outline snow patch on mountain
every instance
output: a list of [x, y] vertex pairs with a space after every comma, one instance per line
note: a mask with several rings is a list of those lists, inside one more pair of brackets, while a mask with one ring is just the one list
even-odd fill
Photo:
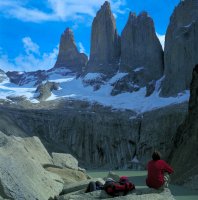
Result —
[[[82, 100], [87, 101], [91, 103], [96, 103], [96, 102], [105, 106], [110, 106], [115, 109], [129, 109], [134, 111], [138, 113], [141, 113], [152, 110], [172, 104], [176, 104], [188, 101], [189, 97], [189, 91], [184, 91], [183, 93], [179, 93], [178, 96], [174, 97], [163, 98], [159, 96], [161, 82], [164, 77], [156, 82], [156, 88], [152, 95], [145, 97], [146, 93], [146, 87], [141, 88], [139, 91], [130, 93], [126, 92], [114, 96], [110, 95], [113, 88], [112, 84], [127, 75], [127, 73], [118, 73], [113, 77], [104, 83], [98, 90], [94, 90], [92, 85], [83, 85], [85, 80], [96, 79], [102, 76], [98, 74], [91, 73], [84, 77], [76, 77], [76, 75], [68, 72], [62, 71], [55, 72], [49, 72], [46, 75], [47, 79], [43, 83], [47, 81], [59, 83], [59, 88], [57, 91], [53, 91], [51, 96], [46, 101], [55, 100], [61, 98], [66, 98], [71, 99]], [[34, 86], [35, 82], [35, 78], [28, 83], [24, 85], [20, 86], [12, 83], [7, 79], [0, 83], [0, 99], [6, 99], [10, 96], [25, 96], [26, 98], [34, 103], [39, 101], [35, 101], [36, 95], [35, 97], [36, 86]]]

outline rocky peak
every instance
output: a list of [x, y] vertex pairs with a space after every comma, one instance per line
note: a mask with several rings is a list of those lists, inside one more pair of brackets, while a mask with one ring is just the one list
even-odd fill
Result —
[[59, 50], [63, 51], [64, 49], [66, 50], [71, 49], [77, 52], [78, 52], [74, 39], [74, 36], [72, 30], [70, 28], [66, 28], [66, 29], [62, 35], [61, 40], [65, 40], [64, 44], [62, 41], [60, 44], [61, 46], [62, 44], [62, 48]]
[[198, 50], [198, 36], [197, 38], [198, 32], [198, 0], [186, 0], [179, 3], [179, 4], [175, 9], [170, 19], [170, 23], [167, 30], [166, 34], [166, 38], [164, 54], [165, 70], [165, 77], [164, 81], [162, 85], [161, 96], [173, 96], [180, 92], [184, 90], [189, 89], [192, 76], [192, 72], [193, 68], [198, 62], [198, 56], [197, 58]]
[[69, 69], [73, 72], [77, 72], [81, 73], [82, 71], [82, 69], [86, 64], [88, 60], [87, 56], [83, 53], [81, 53], [79, 52], [75, 43], [74, 37], [73, 33], [71, 29], [67, 28], [61, 36], [59, 48], [59, 52], [56, 64], [55, 63], [55, 68], [64, 67]]
[[138, 16], [140, 18], [148, 18], [149, 16], [147, 12], [146, 11], [142, 11]]
[[101, 10], [107, 10], [111, 11], [110, 4], [108, 1], [105, 1], [103, 5], [101, 6]]
[[[106, 1], [101, 7], [93, 21], [92, 25], [91, 42], [90, 59], [88, 63], [87, 70], [85, 71], [92, 72], [105, 72], [103, 73], [115, 71], [118, 69], [115, 66], [118, 62], [120, 55], [120, 40], [117, 32], [116, 27], [115, 19], [111, 11], [110, 4], [110, 3]], [[112, 65], [110, 66], [107, 65]]]
[[130, 71], [134, 70], [138, 67], [143, 67], [146, 71], [147, 77], [142, 77], [149, 81], [155, 80], [161, 77], [163, 73], [163, 51], [159, 39], [157, 38], [152, 18], [145, 12], [140, 13], [137, 17], [135, 13], [130, 12], [127, 23], [122, 32], [121, 37], [121, 62], [120, 71], [130, 72]]

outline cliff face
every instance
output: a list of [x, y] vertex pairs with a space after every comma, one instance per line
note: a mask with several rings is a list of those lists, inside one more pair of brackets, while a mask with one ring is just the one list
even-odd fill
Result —
[[192, 78], [192, 72], [193, 68], [198, 62], [198, 36], [197, 38], [198, 32], [198, 0], [185, 0], [178, 5], [175, 9], [171, 17], [169, 26], [168, 27], [165, 40], [165, 48], [164, 57], [165, 65], [165, 73], [164, 71], [165, 78], [164, 82], [162, 86], [161, 95], [166, 96], [176, 95], [177, 93], [187, 89], [189, 89]]
[[158, 38], [157, 38], [152, 18], [148, 16], [147, 12], [143, 12], [138, 16], [130, 12], [127, 23], [121, 35], [121, 62], [120, 71], [129, 72], [141, 66], [143, 70], [147, 71], [146, 76], [144, 79], [149, 81], [158, 79], [162, 76], [163, 72], [163, 51], [160, 43]]
[[198, 189], [197, 185], [198, 177], [198, 145], [197, 147], [198, 141], [198, 66], [197, 64], [193, 71], [192, 78], [193, 76], [192, 81], [190, 87], [191, 94], [189, 104], [189, 108], [188, 115], [185, 121], [179, 127], [176, 134], [174, 141], [174, 146], [171, 157], [171, 163], [175, 169], [175, 172], [173, 178], [176, 183], [185, 184], [187, 185], [185, 186], [191, 187], [195, 189]]
[[91, 42], [90, 59], [88, 63], [87, 70], [85, 71], [92, 72], [98, 72], [109, 73], [116, 72], [118, 68], [117, 67], [120, 55], [120, 39], [117, 32], [115, 20], [113, 14], [112, 14], [109, 2], [106, 1], [101, 7], [93, 21], [92, 25]]
[[[64, 108], [52, 110], [46, 109], [39, 110], [9, 109], [1, 109], [1, 124], [0, 128], [7, 134], [13, 133], [11, 134], [17, 133], [21, 135], [25, 133], [30, 136], [35, 135], [39, 136], [50, 152], [51, 151], [55, 151], [71, 153], [73, 155], [87, 168], [91, 167], [120, 168], [127, 167], [135, 154], [144, 166], [150, 158], [152, 152], [155, 148], [160, 149], [165, 156], [168, 156], [171, 144], [171, 139], [175, 134], [177, 126], [183, 121], [186, 114], [186, 105], [171, 106], [163, 109], [160, 109], [146, 113], [142, 116], [136, 116], [133, 112], [125, 111], [112, 111], [106, 108], [100, 107], [88, 107], [81, 102], [77, 102], [75, 106], [68, 106], [68, 108], [64, 102]], [[12, 127], [7, 126], [8, 122]]]
[[88, 60], [87, 56], [83, 53], [79, 53], [74, 40], [73, 32], [68, 28], [67, 28], [63, 34], [62, 34], [60, 42], [58, 58], [57, 57], [57, 61], [54, 67], [57, 68], [58, 68], [62, 67], [67, 68], [73, 72], [77, 72], [81, 73], [82, 72], [82, 68], [85, 67], [86, 64]]

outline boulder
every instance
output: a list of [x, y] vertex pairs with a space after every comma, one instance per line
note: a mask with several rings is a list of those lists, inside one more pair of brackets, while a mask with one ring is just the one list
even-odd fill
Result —
[[51, 197], [58, 195], [61, 191], [63, 187], [63, 182], [59, 176], [46, 171], [41, 165], [47, 162], [48, 163], [52, 163], [52, 160], [40, 141], [37, 137], [29, 138], [22, 138], [11, 136], [7, 136], [0, 132], [0, 195], [4, 198], [22, 200], [47, 200]]
[[175, 172], [172, 177], [174, 182], [179, 184], [183, 184], [188, 187], [195, 189], [198, 189], [197, 185], [198, 181], [198, 162], [197, 164], [198, 156], [197, 152], [198, 150], [197, 146], [198, 142], [198, 66], [197, 64], [193, 71], [192, 80], [190, 87], [190, 95], [188, 115], [182, 124], [180, 125], [174, 138], [174, 145], [172, 149], [173, 149], [170, 157], [171, 165], [175, 168]]
[[54, 67], [56, 68], [60, 68], [63, 67], [68, 69], [72, 71], [70, 72], [76, 72], [81, 73], [83, 68], [84, 68], [88, 60], [87, 56], [83, 53], [80, 53], [78, 50], [74, 40], [74, 36], [72, 30], [68, 28], [67, 28], [61, 36], [60, 42], [59, 49], [58, 57]]
[[116, 72], [118, 68], [118, 63], [120, 55], [120, 39], [117, 32], [115, 20], [112, 11], [111, 13], [110, 3], [106, 1], [101, 7], [93, 21], [92, 26], [91, 39], [91, 43], [90, 58], [88, 64], [86, 68], [86, 72], [94, 72], [111, 73], [109, 74]]
[[78, 163], [77, 159], [72, 156], [71, 154], [57, 153], [52, 153], [52, 157], [54, 165], [61, 167], [64, 167], [72, 169], [78, 170]]
[[198, 62], [198, 55], [197, 57], [198, 51], [198, 0], [186, 0], [179, 3], [179, 4], [175, 9], [170, 19], [170, 22], [166, 34], [164, 56], [165, 68], [164, 72], [165, 78], [162, 87], [161, 92], [161, 96], [173, 96], [182, 91], [189, 89], [192, 78], [192, 71], [194, 67]]
[[136, 14], [130, 12], [127, 23], [122, 32], [121, 37], [121, 56], [120, 71], [125, 72], [130, 72], [135, 69], [139, 67], [145, 68], [143, 69], [148, 71], [142, 78], [146, 81], [150, 81], [159, 79], [162, 75], [164, 66], [163, 65], [163, 52], [162, 47], [158, 38], [156, 34], [153, 21], [151, 17], [145, 12], [140, 13], [137, 17]]
[[52, 172], [59, 175], [62, 179], [64, 182], [64, 184], [69, 184], [77, 182], [84, 180], [87, 180], [88, 178], [88, 177], [84, 172], [77, 170], [66, 168], [60, 168], [56, 166], [48, 166], [50, 167], [45, 167], [46, 170], [50, 172]]

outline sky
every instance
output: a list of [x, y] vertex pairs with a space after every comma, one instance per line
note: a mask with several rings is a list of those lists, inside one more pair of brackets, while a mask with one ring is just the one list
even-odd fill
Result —
[[[73, 30], [76, 44], [80, 52], [85, 52], [89, 57], [90, 47], [91, 25], [96, 13], [104, 2], [104, 0], [4, 0], [0, 0], [0, 69], [7, 71], [33, 71], [41, 69], [49, 69], [53, 67], [57, 58], [59, 41], [61, 35], [68, 26]], [[181, 0], [109, 0], [116, 21], [117, 28], [120, 35], [126, 23], [130, 11], [134, 12], [138, 14], [142, 11], [147, 11], [154, 21], [156, 32], [162, 42], [163, 42], [170, 17], [175, 7], [179, 2]]]

